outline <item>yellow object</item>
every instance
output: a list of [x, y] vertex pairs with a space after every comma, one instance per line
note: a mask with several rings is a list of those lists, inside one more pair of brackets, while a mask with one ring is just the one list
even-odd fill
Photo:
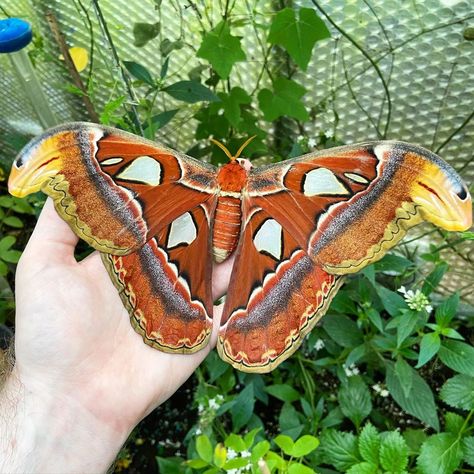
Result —
[[88, 57], [88, 52], [85, 48], [74, 46], [69, 49], [69, 53], [76, 69], [79, 72], [81, 72], [87, 67], [89, 58]]

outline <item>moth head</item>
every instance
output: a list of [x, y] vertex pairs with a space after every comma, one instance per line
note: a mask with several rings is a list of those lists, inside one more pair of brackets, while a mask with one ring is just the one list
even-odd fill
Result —
[[13, 163], [8, 182], [9, 191], [13, 196], [22, 197], [41, 190], [44, 184], [48, 183], [61, 170], [64, 156], [64, 149], [74, 137], [74, 132], [70, 131], [64, 131], [57, 133], [49, 133], [36, 138], [26, 145], [16, 158]]
[[225, 145], [220, 142], [212, 138], [209, 140], [223, 150], [226, 155], [229, 159], [230, 163], [237, 164], [239, 165], [247, 171], [248, 171], [252, 168], [252, 164], [248, 159], [240, 158], [241, 154], [246, 147], [256, 136], [256, 134], [247, 139], [240, 147], [235, 155], [232, 154]]
[[379, 157], [383, 156], [386, 152], [394, 156], [396, 160], [400, 160], [402, 172], [406, 182], [410, 182], [410, 194], [412, 201], [416, 204], [421, 215], [424, 219], [448, 231], [463, 231], [469, 229], [472, 225], [472, 200], [466, 185], [452, 167], [435, 154], [421, 147], [400, 142], [396, 142], [392, 144], [377, 146], [375, 152]]

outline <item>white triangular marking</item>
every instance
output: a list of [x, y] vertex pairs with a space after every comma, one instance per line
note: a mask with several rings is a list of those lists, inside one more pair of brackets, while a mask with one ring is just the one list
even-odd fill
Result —
[[177, 246], [181, 244], [190, 244], [196, 239], [197, 235], [197, 230], [194, 222], [189, 212], [182, 215], [176, 219], [171, 223], [167, 246], [169, 249]]
[[344, 195], [349, 194], [348, 190], [344, 187], [334, 174], [329, 169], [323, 168], [318, 168], [312, 170], [305, 175], [303, 189], [304, 195], [309, 197], [317, 195]]
[[120, 179], [139, 182], [153, 186], [159, 185], [161, 181], [161, 167], [158, 161], [148, 156], [139, 156], [128, 166], [120, 173], [116, 177]]
[[253, 240], [256, 248], [259, 252], [264, 252], [274, 256], [277, 260], [281, 260], [282, 248], [282, 228], [280, 224], [273, 219], [267, 219], [260, 227], [255, 235]]

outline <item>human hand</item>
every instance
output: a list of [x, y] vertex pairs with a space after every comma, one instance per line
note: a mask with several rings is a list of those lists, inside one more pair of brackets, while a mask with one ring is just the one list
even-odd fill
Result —
[[[77, 238], [70, 228], [56, 213], [52, 201], [48, 199], [32, 236], [19, 262], [16, 278], [16, 295], [17, 305], [15, 346], [16, 362], [12, 376], [26, 396], [68, 416], [72, 412], [85, 415], [76, 419], [75, 423], [86, 422], [85, 430], [99, 431], [106, 436], [105, 443], [113, 453], [109, 463], [135, 425], [154, 408], [171, 396], [203, 360], [216, 342], [217, 326], [214, 329], [211, 344], [199, 352], [187, 355], [163, 353], [146, 345], [130, 325], [129, 318], [97, 252], [78, 263], [73, 256]], [[233, 262], [227, 261], [214, 268], [213, 289], [215, 297], [225, 293]], [[215, 306], [214, 319], [218, 325], [222, 308]]]

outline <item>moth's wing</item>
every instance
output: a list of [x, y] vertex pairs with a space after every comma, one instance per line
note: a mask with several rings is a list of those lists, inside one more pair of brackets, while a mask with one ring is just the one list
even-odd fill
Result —
[[212, 295], [211, 291], [212, 261], [210, 223], [212, 204], [208, 201], [181, 215], [138, 250], [123, 256], [102, 253], [102, 258], [128, 312], [133, 326], [147, 344], [166, 352], [174, 352], [189, 353], [197, 351], [207, 344], [212, 330]]
[[328, 272], [340, 274], [354, 273], [370, 263], [379, 259], [405, 235], [407, 230], [423, 220], [427, 220], [447, 230], [467, 230], [472, 224], [472, 202], [466, 186], [454, 170], [438, 156], [420, 147], [401, 142], [386, 141], [334, 148], [263, 168], [252, 170], [249, 180], [248, 193], [253, 203], [264, 209], [288, 231], [308, 254]]
[[301, 248], [291, 234], [265, 211], [257, 207], [244, 214], [245, 220], [223, 312], [217, 347], [221, 357], [239, 370], [251, 372], [268, 372], [290, 356], [300, 345], [305, 335], [309, 332], [324, 313], [340, 285], [343, 277], [329, 274], [310, 259], [305, 250]]
[[214, 167], [180, 154], [161, 145], [113, 128], [87, 123], [73, 123], [51, 129], [28, 144], [14, 161], [9, 181], [9, 191], [19, 197], [41, 190], [53, 198], [58, 212], [71, 226], [76, 234], [98, 250], [118, 255], [126, 254], [141, 247], [179, 216], [213, 197], [216, 191], [216, 175]]
[[243, 199], [245, 221], [228, 292], [218, 343], [219, 352], [223, 358], [242, 371], [268, 372], [295, 351], [304, 336], [324, 313], [342, 281], [340, 275], [352, 273], [379, 259], [406, 234], [407, 229], [425, 219], [449, 230], [465, 230], [472, 224], [471, 199], [466, 187], [454, 170], [437, 156], [419, 147], [399, 142], [377, 142], [332, 149], [251, 171]]

